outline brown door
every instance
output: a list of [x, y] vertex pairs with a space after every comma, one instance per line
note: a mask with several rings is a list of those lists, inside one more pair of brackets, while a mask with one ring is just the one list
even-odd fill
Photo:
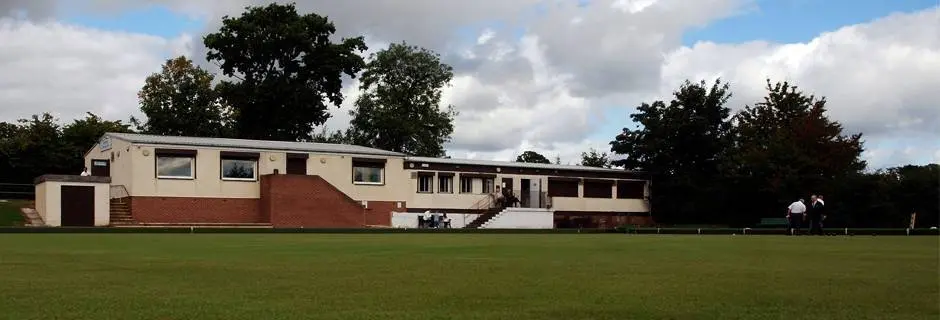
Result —
[[286, 173], [296, 175], [306, 175], [306, 165], [307, 159], [301, 158], [288, 158], [287, 160]]
[[91, 176], [110, 176], [110, 161], [103, 159], [92, 159], [91, 164]]
[[60, 205], [61, 211], [61, 226], [94, 226], [94, 211], [95, 207], [94, 190], [94, 186], [61, 186], [61, 201]]

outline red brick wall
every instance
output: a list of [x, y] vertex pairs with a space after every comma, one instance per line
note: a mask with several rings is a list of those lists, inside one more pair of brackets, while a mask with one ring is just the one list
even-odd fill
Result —
[[130, 198], [130, 206], [133, 218], [139, 223], [254, 223], [263, 222], [259, 210], [259, 199], [221, 198], [171, 197], [143, 197], [135, 196]]
[[[368, 207], [365, 211], [366, 221], [366, 225], [377, 226], [391, 226], [392, 211], [404, 212], [407, 211], [406, 204], [404, 201], [368, 201]], [[400, 202], [401, 208], [397, 207]]]
[[266, 175], [261, 178], [262, 215], [270, 216], [270, 223], [275, 227], [298, 227], [315, 228], [319, 227], [346, 228], [355, 228], [362, 227], [375, 221], [381, 221], [386, 225], [390, 225], [390, 217], [383, 217], [379, 212], [385, 209], [377, 208], [365, 211], [360, 202], [352, 199], [319, 176], [309, 175]]
[[319, 176], [287, 175], [266, 175], [261, 177], [260, 189], [261, 199], [174, 197], [130, 197], [130, 204], [132, 215], [137, 222], [144, 223], [270, 223], [275, 227], [296, 227], [317, 228], [334, 227], [357, 228], [369, 225], [391, 226], [391, 211], [406, 211], [405, 201], [368, 201], [368, 208], [363, 208], [360, 202], [349, 197]]

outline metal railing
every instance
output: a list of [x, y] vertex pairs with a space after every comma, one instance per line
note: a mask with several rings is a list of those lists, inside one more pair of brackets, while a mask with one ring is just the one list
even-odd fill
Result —
[[33, 199], [35, 195], [35, 186], [32, 184], [8, 183], [0, 183], [0, 199]]
[[111, 185], [110, 188], [110, 199], [120, 199], [125, 198], [130, 196], [129, 193], [124, 185]]

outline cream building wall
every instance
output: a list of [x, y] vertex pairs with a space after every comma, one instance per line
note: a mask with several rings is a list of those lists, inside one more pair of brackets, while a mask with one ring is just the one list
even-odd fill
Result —
[[[439, 179], [437, 175], [434, 176], [432, 188], [433, 193], [417, 193], [419, 180], [417, 174], [413, 176], [410, 174], [425, 170], [406, 170], [408, 178], [408, 191], [412, 194], [411, 199], [408, 203], [409, 208], [459, 209], [471, 209], [481, 201], [491, 196], [482, 193], [483, 187], [483, 180], [480, 178], [473, 178], [473, 189], [474, 193], [460, 193], [460, 174], [456, 173], [453, 177], [452, 182], [452, 193], [439, 193]], [[539, 182], [542, 192], [547, 192], [547, 176], [542, 176], [503, 174], [497, 174], [493, 184], [500, 187], [504, 178], [509, 178], [513, 179], [513, 189], [518, 192], [521, 188], [522, 179], [528, 179]]]
[[[135, 196], [168, 197], [244, 198], [260, 198], [260, 180], [252, 181], [240, 181], [222, 180], [221, 175], [221, 160], [220, 156], [222, 151], [250, 152], [259, 152], [258, 167], [258, 176], [269, 174], [273, 174], [275, 170], [282, 174], [286, 173], [286, 157], [288, 152], [262, 151], [247, 149], [161, 146], [153, 145], [131, 145], [128, 152], [133, 166], [128, 179], [130, 184], [129, 191]], [[353, 182], [353, 156], [328, 154], [308, 153], [307, 166], [307, 175], [318, 175], [355, 200], [368, 201], [398, 201], [407, 200], [407, 175], [403, 169], [403, 159], [374, 156], [360, 156], [364, 158], [373, 158], [386, 159], [387, 163], [384, 172], [384, 185], [373, 185], [357, 184]], [[155, 150], [159, 148], [168, 148], [196, 150], [194, 179], [162, 179], [156, 177], [156, 161]], [[124, 181], [120, 178], [113, 177], [117, 181]], [[113, 176], [119, 173], [112, 171]]]
[[[132, 196], [170, 197], [243, 198], [260, 198], [260, 181], [234, 181], [221, 179], [221, 164], [220, 155], [221, 151], [259, 152], [258, 176], [279, 172], [286, 173], [286, 152], [225, 148], [134, 144], [115, 138], [110, 138], [110, 148], [102, 150], [98, 144], [85, 155], [85, 163], [90, 169], [92, 159], [113, 159], [110, 165], [112, 185], [123, 185]], [[418, 169], [404, 169], [404, 158], [381, 156], [360, 156], [314, 153], [306, 153], [310, 156], [306, 160], [307, 174], [320, 176], [353, 199], [363, 201], [405, 201], [408, 208], [471, 209], [490, 196], [482, 193], [483, 181], [479, 178], [473, 178], [473, 193], [460, 193], [460, 172], [453, 175], [451, 193], [438, 193], [438, 175], [433, 178], [432, 193], [418, 193]], [[598, 211], [641, 212], [650, 210], [644, 199], [611, 199], [554, 197], [548, 200], [555, 211]], [[196, 150], [195, 179], [156, 179], [156, 160], [155, 151], [159, 148]], [[386, 159], [382, 185], [358, 184], [353, 182], [353, 157]], [[543, 193], [547, 192], [548, 186], [547, 176], [511, 174], [497, 174], [493, 184], [500, 187], [504, 178], [513, 178], [513, 191], [520, 192], [523, 178], [537, 183]], [[583, 185], [579, 185], [579, 196], [583, 195]], [[611, 192], [616, 195], [616, 185]]]
[[134, 160], [131, 156], [131, 144], [120, 139], [108, 138], [110, 144], [109, 148], [102, 150], [100, 141], [86, 154], [84, 159], [85, 167], [92, 169], [92, 159], [110, 160], [110, 165], [111, 185], [119, 185], [123, 186], [127, 189], [128, 193], [132, 193], [133, 172]]
[[[459, 194], [459, 173], [455, 175], [452, 181], [454, 193], [437, 193], [439, 180], [436, 174], [433, 180], [433, 193], [418, 193], [418, 175], [411, 176], [410, 172], [417, 172], [423, 170], [408, 170], [409, 174], [409, 191], [413, 194], [412, 199], [408, 203], [408, 208], [459, 209], [473, 209], [477, 203], [489, 196], [481, 193], [482, 187], [482, 179], [477, 178], [473, 180], [475, 194]], [[579, 197], [552, 197], [548, 200], [552, 206], [552, 210], [559, 211], [627, 212], [649, 212], [649, 207], [647, 201], [640, 199], [592, 198], [583, 198], [583, 184], [578, 184]], [[496, 185], [500, 185], [505, 177], [513, 179], [513, 189], [518, 195], [523, 178], [538, 182], [541, 187], [541, 192], [547, 193], [548, 187], [548, 176], [503, 174], [497, 174], [495, 180]], [[611, 190], [613, 195], [617, 194], [616, 183]], [[643, 194], [648, 195], [648, 185]]]

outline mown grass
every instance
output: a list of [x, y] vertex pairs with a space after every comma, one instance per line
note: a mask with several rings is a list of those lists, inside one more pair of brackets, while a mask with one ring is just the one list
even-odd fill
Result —
[[28, 204], [28, 201], [22, 200], [0, 200], [0, 226], [16, 226], [23, 225], [25, 221], [20, 209]]
[[0, 317], [11, 319], [199, 319], [203, 318], [234, 319], [937, 319], [940, 315], [938, 279], [938, 237], [912, 237], [654, 236], [615, 235], [337, 234], [0, 234]]

